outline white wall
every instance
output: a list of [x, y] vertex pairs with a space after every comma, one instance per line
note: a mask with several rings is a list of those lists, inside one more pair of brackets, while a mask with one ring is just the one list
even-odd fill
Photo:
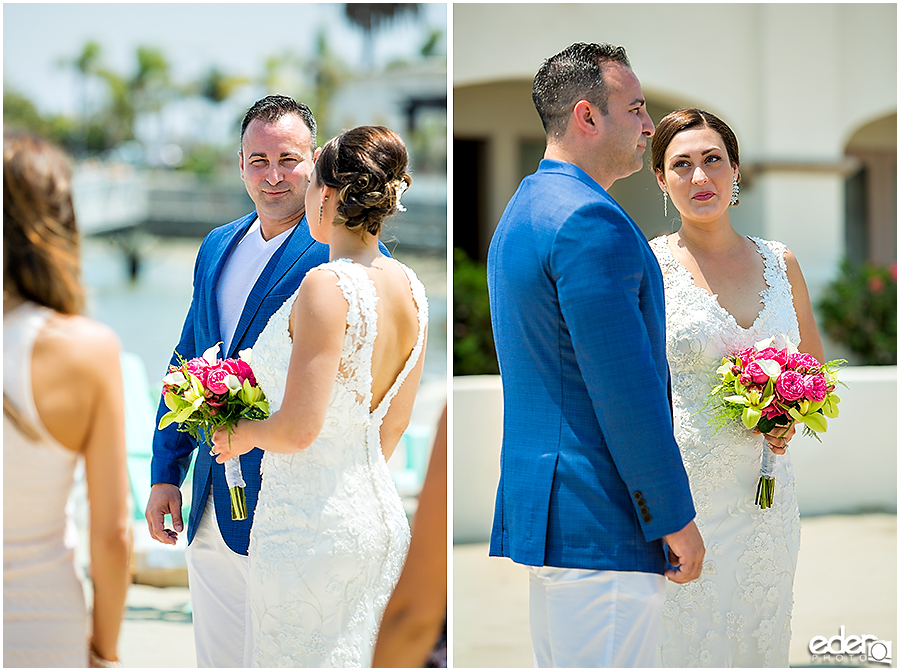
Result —
[[[873, 510], [897, 513], [897, 367], [845, 367], [840, 376], [847, 386], [838, 392], [841, 399], [839, 418], [829, 421], [828, 431], [820, 435], [822, 444], [811, 438], [796, 437], [790, 447], [795, 472], [797, 493], [801, 515], [848, 514]], [[453, 543], [485, 542], [489, 539], [499, 470], [500, 449], [502, 438], [502, 393], [499, 376], [465, 376], [453, 378], [454, 423], [453, 428]]]

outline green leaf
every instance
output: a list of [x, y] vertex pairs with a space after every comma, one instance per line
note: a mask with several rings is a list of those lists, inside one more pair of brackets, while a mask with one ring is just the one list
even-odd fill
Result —
[[777, 425], [774, 419], [770, 418], [760, 418], [756, 426], [758, 430], [762, 433], [768, 433], [772, 431], [775, 427]]
[[163, 415], [160, 419], [158, 430], [162, 430], [174, 422], [178, 412], [174, 411], [174, 410]]
[[750, 407], [746, 407], [743, 412], [741, 417], [744, 424], [748, 429], [754, 428], [757, 424], [761, 416], [760, 410]]
[[813, 413], [802, 417], [800, 421], [806, 424], [810, 429], [818, 433], [827, 432], [827, 421], [823, 415], [819, 413]]
[[840, 401], [840, 399], [836, 394], [832, 393], [827, 396], [822, 407], [822, 413], [829, 418], [835, 418], [838, 416], [839, 412], [837, 405]]

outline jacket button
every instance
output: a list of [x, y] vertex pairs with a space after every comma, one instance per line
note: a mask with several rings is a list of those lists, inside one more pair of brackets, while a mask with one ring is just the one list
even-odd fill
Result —
[[636, 499], [640, 499], [642, 498], [642, 494], [640, 491], [636, 491], [635, 493], [634, 491], [634, 498]]
[[647, 507], [642, 507], [640, 510], [640, 512], [644, 515], [648, 515], [649, 511]]
[[648, 523], [652, 521], [652, 517], [648, 514], [646, 514], [645, 516], [644, 514], [643, 521], [646, 523]]
[[642, 506], [646, 505], [644, 499], [640, 499], [636, 502], [638, 506]]

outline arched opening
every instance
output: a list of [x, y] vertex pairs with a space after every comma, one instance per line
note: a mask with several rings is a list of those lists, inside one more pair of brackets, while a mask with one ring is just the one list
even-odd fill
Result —
[[867, 262], [880, 265], [890, 265], [897, 261], [897, 114], [893, 113], [873, 121], [859, 128], [850, 138], [844, 153], [859, 162], [861, 169], [848, 179], [846, 185], [846, 245], [847, 255], [852, 262], [859, 263]]

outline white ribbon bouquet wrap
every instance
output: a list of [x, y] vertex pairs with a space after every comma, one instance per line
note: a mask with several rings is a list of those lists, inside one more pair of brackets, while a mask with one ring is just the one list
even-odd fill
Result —
[[[168, 374], [163, 378], [163, 392], [165, 403], [170, 411], [161, 417], [158, 429], [163, 429], [172, 423], [178, 424], [177, 430], [188, 433], [197, 440], [211, 448], [211, 436], [218, 429], [224, 427], [230, 432], [240, 419], [260, 420], [269, 416], [268, 402], [254, 375], [250, 365], [252, 350], [240, 350], [238, 359], [218, 359], [219, 343], [205, 351], [202, 357], [185, 360], [179, 356], [180, 366], [170, 366]], [[232, 520], [247, 520], [245, 488], [239, 457], [233, 457], [224, 464], [226, 481], [230, 491]]]

